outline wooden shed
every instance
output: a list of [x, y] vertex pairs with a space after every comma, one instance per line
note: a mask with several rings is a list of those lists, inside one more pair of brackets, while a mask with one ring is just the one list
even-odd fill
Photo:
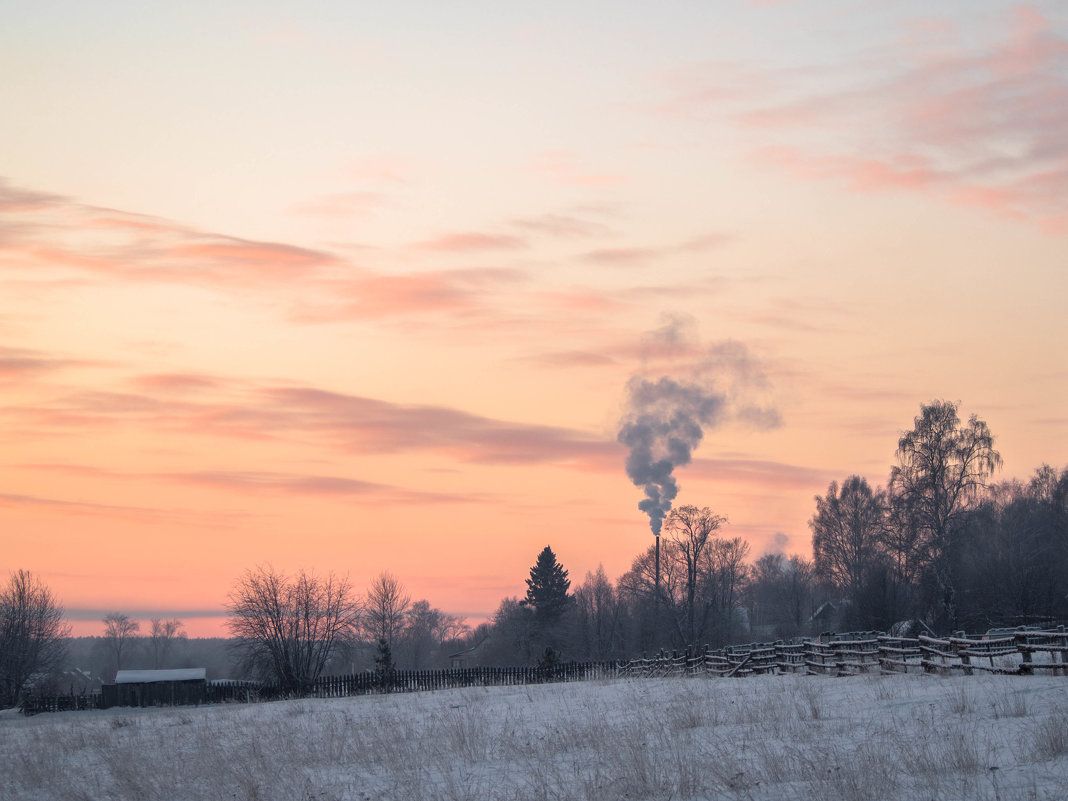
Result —
[[104, 685], [102, 689], [102, 707], [107, 708], [113, 706], [166, 706], [198, 704], [206, 701], [206, 668], [185, 668], [181, 669], [147, 670], [121, 670], [117, 672], [114, 684]]
[[464, 669], [483, 665], [483, 661], [487, 650], [488, 636], [486, 636], [473, 647], [449, 655], [450, 665], [450, 669]]

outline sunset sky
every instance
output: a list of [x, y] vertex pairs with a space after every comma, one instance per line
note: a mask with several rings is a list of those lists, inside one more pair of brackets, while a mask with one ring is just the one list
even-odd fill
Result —
[[[77, 634], [100, 633], [105, 612], [183, 618], [191, 635], [218, 634], [228, 591], [246, 567], [345, 573], [361, 592], [380, 571], [391, 570], [415, 597], [476, 622], [518, 594], [539, 550], [550, 543], [576, 585], [601, 562], [613, 579], [653, 540], [617, 439], [631, 377], [673, 377], [722, 394], [728, 409], [678, 474], [680, 503], [708, 506], [731, 521], [723, 533], [748, 539], [754, 556], [774, 550], [809, 555], [813, 496], [854, 472], [884, 485], [899, 437], [927, 401], [951, 399], [989, 423], [1005, 462], [1000, 478], [1026, 478], [1041, 464], [1068, 465], [1068, 4], [1062, 2], [810, 0], [695, 2], [88, 3], [15, 0], [4, 4], [0, 60], [0, 577], [20, 567], [37, 573], [60, 597]], [[758, 419], [736, 411], [751, 400], [769, 413]]]

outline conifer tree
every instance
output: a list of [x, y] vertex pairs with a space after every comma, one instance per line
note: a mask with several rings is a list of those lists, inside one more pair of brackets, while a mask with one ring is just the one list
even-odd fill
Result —
[[537, 620], [543, 623], [550, 623], [559, 619], [566, 609], [571, 599], [568, 593], [570, 583], [567, 570], [562, 567], [550, 547], [546, 546], [539, 554], [536, 562], [530, 570], [530, 578], [526, 580], [528, 588], [523, 604], [533, 606]]

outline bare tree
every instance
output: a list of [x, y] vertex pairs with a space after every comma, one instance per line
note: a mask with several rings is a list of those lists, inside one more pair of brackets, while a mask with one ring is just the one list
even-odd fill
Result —
[[[632, 631], [630, 638], [636, 648], [647, 652], [662, 648], [683, 645], [680, 617], [684, 617], [685, 579], [684, 560], [678, 552], [679, 546], [670, 538], [661, 544], [659, 596], [657, 592], [656, 545], [650, 545], [645, 551], [634, 558], [631, 568], [619, 578], [617, 585], [618, 599], [626, 606]], [[661, 625], [664, 615], [670, 619], [670, 628]]]
[[186, 638], [186, 634], [183, 630], [184, 626], [181, 620], [153, 618], [151, 622], [151, 628], [148, 640], [152, 654], [154, 667], [158, 669], [162, 667], [172, 646], [175, 642]]
[[0, 706], [9, 706], [18, 703], [27, 686], [35, 675], [50, 672], [58, 666], [65, 652], [65, 641], [70, 635], [69, 627], [64, 624], [62, 608], [49, 588], [28, 571], [18, 570], [12, 574], [6, 588], [0, 591]]
[[447, 614], [439, 609], [431, 607], [426, 599], [414, 602], [407, 613], [407, 619], [400, 636], [402, 646], [399, 650], [405, 658], [405, 663], [414, 669], [424, 669], [437, 658], [440, 662], [440, 652], [446, 643], [459, 638], [469, 630], [459, 617]]
[[895, 580], [904, 587], [910, 587], [915, 584], [920, 573], [928, 561], [927, 544], [924, 529], [920, 522], [920, 517], [911, 498], [899, 492], [892, 491], [887, 494], [887, 513], [886, 524], [881, 537], [884, 549], [890, 561], [890, 565]]
[[402, 629], [411, 604], [410, 598], [397, 578], [388, 572], [382, 572], [372, 583], [368, 590], [366, 615], [364, 619], [364, 627], [368, 636], [392, 648], [394, 639]]
[[105, 616], [103, 620], [105, 627], [104, 639], [107, 650], [113, 658], [116, 673], [122, 669], [123, 656], [128, 654], [132, 646], [139, 638], [140, 626], [139, 622], [122, 613], [112, 612]]
[[872, 489], [865, 478], [854, 475], [846, 479], [840, 489], [836, 481], [831, 483], [825, 496], [815, 496], [817, 512], [809, 522], [813, 537], [814, 566], [818, 577], [833, 584], [848, 597], [854, 606], [859, 602], [862, 586], [879, 557], [886, 512], [885, 492]]
[[678, 554], [683, 558], [686, 573], [685, 584], [685, 606], [686, 622], [683, 635], [687, 645], [696, 644], [702, 628], [697, 615], [699, 571], [706, 549], [713, 540], [714, 534], [727, 518], [714, 514], [710, 509], [689, 505], [679, 507], [671, 511], [665, 522], [664, 528], [678, 547]]
[[925, 536], [932, 571], [942, 597], [941, 602], [949, 623], [955, 625], [956, 609], [955, 589], [949, 567], [947, 548], [953, 527], [964, 513], [978, 500], [987, 480], [1001, 465], [1001, 456], [994, 448], [994, 438], [985, 422], [973, 414], [965, 425], [958, 419], [958, 403], [937, 401], [921, 406], [921, 414], [914, 419], [914, 428], [899, 439], [897, 452], [898, 464], [891, 470], [890, 487], [912, 513]]
[[758, 558], [752, 568], [751, 579], [746, 590], [753, 622], [757, 625], [770, 627], [778, 637], [794, 636], [805, 632], [805, 622], [813, 610], [812, 597], [813, 567], [810, 561], [796, 555], [788, 558], [782, 553], [769, 553]]
[[486, 648], [486, 660], [498, 664], [531, 664], [534, 659], [533, 645], [535, 629], [534, 611], [528, 606], [523, 605], [517, 597], [503, 599], [494, 615], [491, 635]]
[[718, 631], [713, 639], [719, 642], [729, 642], [734, 635], [735, 618], [738, 599], [748, 582], [750, 571], [747, 561], [750, 551], [750, 545], [738, 536], [730, 539], [716, 538], [704, 552], [701, 573], [703, 585], [701, 589], [706, 610], [710, 613], [718, 613]]
[[277, 572], [272, 567], [260, 567], [244, 574], [229, 595], [228, 609], [230, 616], [227, 625], [249, 667], [265, 677], [276, 681], [284, 693], [304, 694], [318, 677], [337, 648], [355, 637], [362, 609], [347, 580], [330, 575], [321, 579], [302, 570], [291, 578]]
[[617, 593], [608, 578], [602, 565], [598, 565], [596, 572], [587, 572], [584, 583], [573, 592], [574, 606], [582, 646], [588, 658], [603, 660], [615, 656], [620, 637], [620, 617], [621, 607]]

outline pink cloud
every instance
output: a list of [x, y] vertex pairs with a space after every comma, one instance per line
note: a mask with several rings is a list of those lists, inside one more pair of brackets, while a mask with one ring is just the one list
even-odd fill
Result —
[[1011, 25], [1006, 42], [990, 56], [991, 67], [1000, 77], [1007, 78], [1032, 75], [1056, 66], [1068, 53], [1068, 42], [1056, 36], [1053, 24], [1031, 4], [1019, 4], [1011, 10]]
[[36, 277], [49, 267], [54, 271], [41, 280], [57, 280], [55, 270], [74, 271], [113, 280], [193, 284], [214, 287], [261, 285], [265, 280], [286, 281], [336, 266], [340, 260], [332, 254], [284, 243], [259, 241], [195, 230], [158, 218], [81, 204], [65, 198], [0, 185], [0, 203], [5, 203], [9, 216], [5, 230], [7, 235], [0, 238], [0, 256], [7, 272], [34, 270]]
[[[136, 380], [152, 393], [81, 392], [26, 406], [0, 405], [0, 415], [17, 429], [33, 429], [36, 434], [64, 435], [120, 427], [132, 430], [180, 432], [191, 437], [314, 442], [327, 449], [360, 454], [430, 453], [467, 463], [504, 466], [551, 465], [586, 472], [622, 474], [625, 452], [612, 435], [497, 419], [442, 406], [401, 404], [312, 387], [228, 383], [226, 396], [213, 396], [213, 383], [195, 375], [163, 374]], [[129, 476], [94, 467], [48, 463], [20, 467], [68, 473], [89, 478], [175, 482], [232, 491], [290, 495], [357, 496], [379, 502], [403, 500], [421, 503], [480, 502], [480, 498], [418, 491], [345, 476], [306, 474], [263, 470], [205, 469]], [[789, 488], [826, 484], [827, 476], [811, 469], [768, 461], [737, 459], [699, 459], [687, 469], [697, 478]], [[106, 506], [11, 494], [0, 499], [9, 503], [45, 505], [124, 516], [172, 516], [171, 511]], [[616, 359], [602, 350], [545, 354], [546, 364], [596, 366]], [[683, 354], [695, 362], [713, 357], [737, 362], [739, 353], [704, 348], [700, 354]], [[187, 386], [197, 390], [191, 397], [175, 390]]]
[[216, 264], [235, 264], [240, 266], [279, 271], [285, 273], [305, 271], [311, 268], [335, 263], [336, 259], [328, 254], [282, 243], [258, 242], [226, 237], [212, 241], [175, 245], [170, 251], [171, 255], [194, 261], [204, 261]]
[[762, 460], [732, 459], [708, 459], [698, 458], [685, 468], [687, 474], [703, 480], [746, 484], [766, 488], [805, 490], [814, 487], [825, 487], [830, 481], [841, 478], [826, 471], [778, 462]]
[[871, 158], [859, 158], [851, 156], [811, 156], [796, 148], [780, 147], [767, 147], [755, 152], [753, 156], [758, 162], [774, 164], [789, 169], [803, 178], [839, 179], [856, 191], [867, 192], [903, 189], [926, 191], [945, 181], [947, 176], [941, 175], [926, 164], [923, 159], [912, 157], [902, 157], [894, 164]]
[[602, 223], [592, 221], [576, 215], [564, 214], [546, 214], [540, 216], [516, 219], [511, 222], [512, 225], [523, 230], [552, 237], [573, 240], [608, 236], [614, 234], [614, 229]]
[[212, 528], [225, 527], [233, 522], [235, 514], [217, 512], [205, 513], [182, 510], [122, 505], [113, 505], [100, 503], [13, 493], [0, 493], [0, 506], [42, 508], [52, 512], [77, 516], [97, 516], [158, 523], [163, 522], [177, 524]]
[[523, 272], [507, 269], [477, 268], [464, 270], [446, 270], [393, 274], [367, 273], [353, 280], [325, 282], [323, 286], [331, 301], [300, 305], [293, 315], [298, 322], [313, 323], [353, 319], [376, 319], [417, 314], [446, 313], [457, 315], [485, 315], [498, 306], [493, 302], [500, 292], [524, 281]]
[[630, 304], [613, 297], [608, 293], [591, 290], [573, 290], [556, 292], [541, 292], [536, 295], [550, 307], [568, 312], [593, 313], [606, 313], [616, 311]]
[[[153, 473], [145, 472], [123, 473], [80, 464], [43, 463], [18, 465], [20, 470], [33, 470], [81, 477], [110, 479], [127, 483], [132, 481], [188, 484], [220, 490], [269, 495], [322, 496], [362, 496], [362, 503], [409, 503], [430, 504], [453, 503], [480, 503], [487, 497], [476, 492], [460, 495], [412, 490], [384, 484], [345, 477], [326, 475], [313, 475], [255, 470], [203, 470], [186, 472]], [[36, 505], [55, 504], [80, 508], [83, 503], [12, 496], [13, 500]], [[120, 507], [102, 506], [103, 511], [118, 510], [124, 513], [152, 514], [153, 510], [136, 507]]]
[[106, 210], [112, 212], [112, 216], [101, 216], [85, 220], [84, 224], [86, 228], [131, 230], [148, 233], [169, 234], [187, 230], [157, 218], [125, 212]]
[[617, 361], [609, 355], [598, 352], [574, 350], [576, 351], [558, 351], [534, 355], [522, 360], [526, 362], [549, 368], [587, 368], [617, 365]]
[[713, 233], [692, 238], [683, 242], [667, 245], [647, 247], [619, 247], [594, 249], [583, 254], [583, 258], [589, 261], [607, 265], [627, 266], [640, 264], [662, 257], [699, 253], [725, 246], [733, 240], [729, 234]]
[[[967, 204], [996, 215], [1035, 224], [1052, 233], [1062, 233], [1068, 210], [1068, 76], [1068, 38], [1033, 5], [1014, 6], [994, 42], [983, 45], [951, 42], [957, 30], [942, 20], [922, 20], [911, 25], [912, 34], [889, 50], [876, 51], [886, 77], [862, 85], [860, 78], [842, 86], [839, 73], [801, 67], [790, 72], [769, 70], [734, 82], [749, 88], [764, 82], [765, 91], [750, 91], [757, 102], [737, 94], [721, 95], [714, 105], [694, 88], [683, 107], [692, 115], [712, 109], [730, 116], [764, 144], [753, 149], [759, 161], [786, 169], [807, 180], [833, 180], [856, 192], [908, 191], [924, 193], [947, 202]], [[704, 91], [717, 87], [715, 69], [691, 81]], [[817, 144], [827, 134], [835, 144]], [[914, 35], [921, 24], [923, 36]]]
[[138, 376], [132, 379], [134, 384], [150, 391], [169, 392], [179, 393], [207, 391], [219, 388], [223, 382], [214, 377], [199, 374], [179, 373], [168, 373], [164, 374], [153, 374]]
[[521, 238], [505, 235], [490, 234], [475, 232], [461, 232], [446, 235], [418, 243], [416, 247], [426, 250], [441, 252], [456, 252], [463, 253], [475, 251], [494, 250], [511, 250], [523, 248], [527, 245]]
[[88, 431], [124, 427], [183, 432], [193, 435], [260, 440], [315, 437], [330, 447], [362, 453], [434, 452], [464, 461], [493, 464], [530, 464], [548, 462], [586, 464], [599, 462], [612, 453], [618, 460], [618, 445], [587, 433], [564, 428], [516, 423], [489, 418], [441, 406], [407, 406], [359, 396], [336, 393], [312, 387], [260, 387], [249, 383], [230, 400], [223, 398], [176, 399], [171, 392], [165, 398], [147, 394], [89, 391], [72, 394], [28, 406], [0, 406], [0, 415], [18, 427], [58, 435], [73, 429]]
[[155, 477], [228, 491], [232, 490], [275, 495], [361, 496], [361, 503], [395, 504], [400, 503], [417, 504], [464, 503], [479, 502], [483, 498], [477, 494], [454, 495], [407, 490], [377, 483], [337, 476], [307, 475], [258, 471], [199, 471], [197, 472], [162, 474]]
[[0, 177], [0, 211], [11, 213], [34, 211], [52, 207], [58, 204], [66, 203], [67, 199], [57, 195], [29, 190], [11, 186], [6, 178]]
[[28, 248], [23, 251], [30, 259], [43, 265], [70, 268], [98, 274], [119, 274], [125, 272], [124, 268], [120, 266], [117, 259], [113, 258], [70, 251], [58, 246], [41, 246]]
[[584, 433], [556, 427], [509, 423], [444, 407], [400, 405], [306, 387], [269, 389], [263, 393], [264, 402], [255, 413], [265, 412], [275, 425], [311, 428], [334, 439], [347, 449], [358, 452], [402, 452], [412, 450], [438, 451], [464, 461], [501, 464], [527, 464], [547, 462], [597, 460], [618, 449], [614, 442], [606, 442]]
[[49, 372], [72, 367], [98, 363], [62, 357], [34, 350], [11, 348], [0, 346], [0, 380], [22, 379], [29, 375]]

